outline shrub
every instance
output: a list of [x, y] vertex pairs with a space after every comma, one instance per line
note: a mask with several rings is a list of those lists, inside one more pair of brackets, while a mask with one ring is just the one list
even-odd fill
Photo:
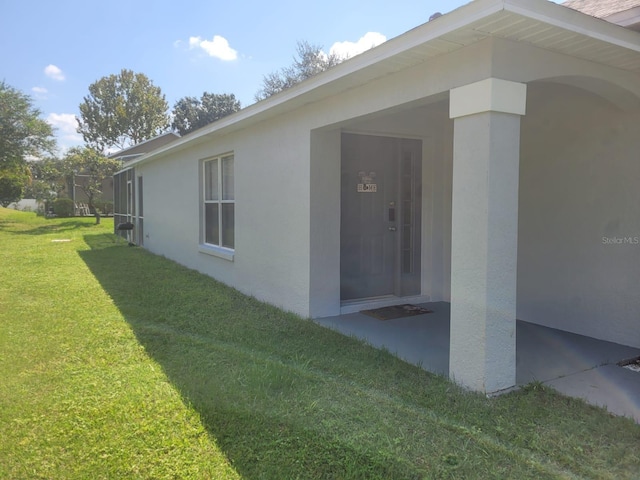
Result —
[[53, 203], [53, 210], [55, 215], [59, 217], [69, 217], [74, 215], [74, 202], [70, 198], [62, 197], [54, 200]]
[[19, 175], [10, 172], [0, 175], [0, 206], [7, 208], [12, 203], [20, 201], [23, 195], [25, 178]]
[[113, 212], [113, 202], [111, 201], [105, 201], [99, 200], [95, 202], [94, 201], [95, 207], [104, 215], [111, 215]]

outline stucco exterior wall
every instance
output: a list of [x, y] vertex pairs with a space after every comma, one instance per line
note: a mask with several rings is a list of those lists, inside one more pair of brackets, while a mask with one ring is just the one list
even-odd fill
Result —
[[579, 89], [558, 85], [533, 83], [529, 87], [527, 115], [522, 118], [520, 178], [517, 315], [520, 319], [636, 347], [640, 344], [640, 112], [624, 112], [605, 100]]
[[[304, 315], [308, 310], [309, 286], [308, 264], [309, 250], [309, 192], [309, 133], [295, 122], [283, 126], [281, 120], [258, 125], [243, 135], [231, 135], [192, 147], [171, 156], [137, 167], [137, 174], [143, 176], [145, 188], [145, 247], [153, 252], [167, 257], [222, 281], [258, 298]], [[200, 252], [200, 166], [201, 160], [229, 152], [234, 152], [235, 186], [235, 259], [231, 261]]]

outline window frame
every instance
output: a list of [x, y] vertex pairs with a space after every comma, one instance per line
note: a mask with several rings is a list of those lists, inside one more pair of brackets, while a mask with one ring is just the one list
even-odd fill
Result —
[[[235, 251], [235, 156], [233, 152], [229, 152], [200, 160], [200, 174], [201, 178], [200, 187], [201, 192], [200, 197], [200, 207], [201, 211], [200, 220], [200, 236], [199, 251], [206, 254], [223, 258], [230, 261], [234, 261]], [[218, 244], [207, 242], [207, 205], [217, 205], [218, 229]], [[223, 246], [223, 240], [224, 230], [223, 205], [228, 204], [233, 205], [233, 246]], [[217, 176], [217, 199], [207, 199], [208, 194], [207, 187], [207, 165], [212, 162], [216, 162]], [[223, 174], [223, 161], [231, 159], [233, 167], [233, 173], [231, 177], [231, 185], [232, 199], [223, 199], [223, 192], [229, 191], [229, 185], [225, 184], [225, 177]]]

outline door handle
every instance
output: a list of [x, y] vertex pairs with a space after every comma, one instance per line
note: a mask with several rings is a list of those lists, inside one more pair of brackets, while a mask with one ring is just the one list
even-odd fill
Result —
[[391, 226], [387, 228], [389, 229], [387, 230], [392, 231], [396, 231], [396, 227], [392, 226]]

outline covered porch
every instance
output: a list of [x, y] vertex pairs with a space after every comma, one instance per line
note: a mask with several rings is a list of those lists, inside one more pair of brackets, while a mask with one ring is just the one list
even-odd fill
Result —
[[[625, 110], [605, 96], [607, 89], [594, 92], [578, 86], [550, 80], [521, 83], [492, 78], [473, 83], [400, 109], [342, 123], [317, 136], [317, 156], [312, 142], [312, 166], [325, 174], [317, 185], [318, 201], [312, 203], [312, 227], [315, 213], [323, 219], [312, 237], [311, 251], [318, 261], [312, 264], [312, 318], [329, 317], [337, 328], [399, 353], [402, 358], [448, 376], [469, 389], [492, 393], [535, 380], [558, 383], [558, 379], [637, 355], [637, 350], [601, 350], [600, 345], [629, 345], [637, 348], [638, 276], [637, 234], [639, 227], [636, 211], [640, 165], [633, 159], [638, 143], [638, 112], [631, 94]], [[382, 305], [427, 302], [440, 306], [440, 315], [431, 315], [425, 333], [417, 319], [404, 319], [382, 325], [353, 312]], [[388, 196], [391, 187], [402, 184], [407, 158], [417, 158], [421, 167], [406, 190], [417, 193], [410, 210], [403, 210], [402, 195]], [[422, 142], [413, 156], [405, 154], [414, 138]], [[400, 173], [384, 182], [388, 163]], [[387, 290], [380, 290], [374, 281], [386, 275]], [[587, 347], [596, 338], [603, 340], [590, 353]], [[608, 238], [624, 238], [626, 243], [612, 245]], [[329, 217], [329, 204], [341, 216]], [[405, 263], [405, 245], [412, 256]], [[574, 359], [576, 349], [585, 355]], [[377, 334], [385, 343], [373, 342]], [[391, 255], [383, 249], [391, 243]]]
[[[446, 323], [423, 339], [412, 329], [408, 343], [384, 346], [405, 356], [415, 349], [415, 360], [473, 390], [492, 394], [535, 379], [548, 382], [610, 362], [597, 356], [567, 372], [561, 369], [565, 336], [555, 342], [559, 357], [536, 370], [535, 359], [541, 356], [537, 343], [525, 348], [528, 337], [522, 331], [564, 332], [640, 348], [637, 314], [640, 308], [637, 242], [640, 226], [637, 214], [639, 166], [637, 161], [640, 89], [629, 83], [628, 72], [496, 39], [476, 47], [485, 49], [494, 74], [474, 81], [450, 78], [447, 90], [323, 126], [311, 131], [310, 318], [336, 317], [361, 310], [380, 302], [405, 303], [447, 302]], [[428, 86], [433, 71], [417, 71], [415, 77]], [[445, 72], [456, 72], [461, 63], [442, 65]], [[383, 335], [391, 339], [405, 334], [394, 331]], [[388, 85], [389, 94], [398, 92], [397, 84]], [[369, 324], [366, 335], [382, 327]], [[461, 50], [468, 60], [480, 57]], [[375, 282], [385, 274], [383, 289]]]
[[[406, 34], [407, 48], [396, 50], [392, 42], [380, 48], [374, 63], [358, 65], [342, 83], [319, 84], [313, 94], [328, 100], [308, 105], [314, 119], [309, 138], [309, 278], [307, 315], [312, 318], [337, 317], [384, 303], [448, 302], [446, 320], [425, 336], [412, 329], [402, 346], [384, 345], [392, 351], [417, 353], [414, 362], [422, 362], [467, 388], [493, 394], [534, 379], [552, 382], [609, 362], [598, 355], [564, 372], [573, 348], [565, 339], [591, 338], [640, 349], [640, 295], [639, 216], [640, 88], [637, 79], [639, 64], [637, 35], [544, 2], [497, 2], [495, 13], [481, 8], [485, 2], [476, 2]], [[368, 323], [366, 339], [380, 328], [391, 330], [381, 336], [387, 339], [402, 337], [401, 321], [385, 327]], [[572, 332], [555, 339], [548, 355], [539, 343], [525, 348], [529, 340], [562, 331]], [[534, 368], [537, 358], [544, 358], [543, 368]], [[358, 315], [342, 321], [358, 323]]]
[[[583, 399], [591, 404], [604, 407], [613, 414], [631, 417], [640, 423], [640, 373], [618, 366], [619, 362], [640, 356], [640, 349], [622, 345], [518, 320], [516, 324], [516, 382], [518, 386], [538, 381], [555, 389], [562, 394]], [[449, 372], [450, 318], [450, 304], [446, 302], [432, 302], [419, 305], [433, 311], [433, 313], [382, 321], [359, 312], [313, 320], [318, 324], [363, 340], [375, 347], [386, 349], [400, 358], [436, 374], [448, 376]]]

